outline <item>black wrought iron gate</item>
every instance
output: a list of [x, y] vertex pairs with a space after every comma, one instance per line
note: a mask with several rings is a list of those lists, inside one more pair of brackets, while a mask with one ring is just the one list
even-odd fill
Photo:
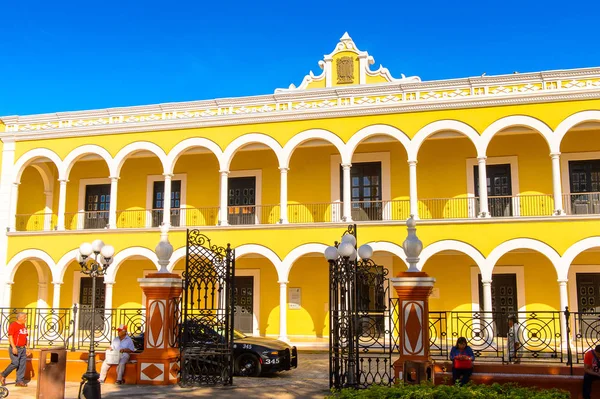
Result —
[[227, 385], [232, 384], [233, 368], [233, 299], [235, 264], [235, 254], [228, 243], [226, 248], [212, 245], [210, 239], [198, 230], [187, 230], [186, 268], [183, 274], [183, 295], [180, 331], [181, 371], [180, 386], [194, 386], [222, 384]]
[[[330, 285], [330, 332], [329, 336], [330, 352], [329, 364], [330, 380], [330, 388], [338, 389], [348, 387], [365, 388], [374, 384], [390, 385], [394, 383], [394, 377], [392, 355], [398, 352], [398, 332], [396, 327], [397, 313], [396, 299], [391, 299], [389, 293], [388, 270], [371, 259], [358, 259], [356, 255], [356, 225], [350, 226], [345, 233], [353, 236], [354, 253], [348, 257], [338, 255], [335, 260], [329, 261], [330, 267], [329, 279]], [[334, 243], [338, 249], [345, 240], [342, 235], [342, 243]]]

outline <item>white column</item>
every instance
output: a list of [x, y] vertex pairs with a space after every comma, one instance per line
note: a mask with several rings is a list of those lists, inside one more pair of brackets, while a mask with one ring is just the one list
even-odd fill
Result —
[[483, 303], [482, 311], [489, 312], [493, 311], [492, 310], [492, 292], [491, 288], [492, 280], [482, 280], [483, 302]]
[[565, 313], [564, 315], [565, 308], [568, 306], [568, 290], [567, 286], [568, 280], [558, 280], [559, 288], [560, 305], [561, 323], [561, 335], [563, 343], [566, 344], [569, 339], [567, 332]]
[[288, 178], [287, 180], [289, 168], [280, 168], [280, 219], [279, 224], [288, 224], [287, 201], [288, 203]]
[[60, 308], [60, 299], [62, 282], [58, 283], [57, 282], [53, 282], [53, 288], [54, 286], [53, 295], [52, 308], [56, 309]]
[[48, 231], [52, 229], [52, 219], [53, 213], [52, 215], [53, 199], [53, 192], [51, 191], [45, 191], [44, 194], [46, 199], [45, 203], [45, 207], [44, 214], [45, 212], [44, 221], [44, 231]]
[[20, 182], [14, 182], [11, 187], [10, 213], [10, 224], [9, 222], [10, 231], [16, 231], [16, 217], [17, 213], [18, 195], [19, 188]]
[[478, 217], [483, 218], [490, 217], [488, 204], [487, 185], [487, 176], [486, 157], [478, 157], [478, 174], [479, 192], [477, 193], [479, 196], [479, 213]]
[[59, 202], [58, 206], [57, 225], [57, 230], [65, 230], [65, 220], [66, 200], [66, 196], [67, 184], [68, 180], [59, 180], [60, 184], [59, 193]]
[[12, 289], [12, 285], [15, 283], [11, 281], [9, 282], [5, 282], [4, 289], [4, 307], [6, 308], [10, 308], [11, 306]]
[[220, 209], [219, 225], [224, 226], [228, 226], [228, 179], [229, 171], [220, 171]]
[[37, 307], [40, 308], [45, 308], [49, 307], [48, 304], [47, 300], [48, 296], [48, 284], [45, 282], [38, 282], [38, 296]]
[[[3, 143], [0, 173], [0, 232], [4, 232], [0, 236], [0, 265], [6, 265], [8, 260], [7, 257], [8, 237], [5, 232], [11, 225], [11, 196], [12, 182], [14, 182], [18, 171], [14, 171], [15, 155], [15, 143], [9, 136], [2, 139]], [[4, 299], [4, 303], [10, 304], [11, 288], [5, 284], [0, 284], [0, 299]], [[8, 294], [8, 303], [6, 300], [7, 296]], [[1, 282], [5, 279], [0, 279]]]
[[342, 220], [345, 222], [352, 222], [351, 209], [351, 164], [342, 164], [343, 172], [343, 197], [342, 199], [343, 203], [343, 207]]
[[104, 308], [107, 309], [112, 309], [113, 305], [113, 290], [114, 282], [110, 281], [106, 281], [104, 282], [105, 286], [105, 301]]
[[417, 160], [408, 160], [409, 168], [409, 190], [410, 212], [414, 217], [415, 220], [419, 219], [418, 210], [418, 204], [417, 181]]
[[282, 341], [287, 342], [288, 341], [287, 332], [287, 287], [288, 281], [279, 281], [280, 287], [280, 322], [279, 335], [278, 339]]
[[564, 215], [562, 196], [562, 191], [560, 171], [560, 153], [552, 153], [550, 154], [552, 161], [552, 174], [553, 184], [554, 210], [555, 215]]
[[110, 192], [109, 215], [109, 229], [117, 229], [117, 203], [118, 183], [119, 177], [110, 176], [111, 183]]
[[163, 225], [167, 226], [171, 226], [171, 185], [173, 174], [164, 174], [164, 182], [163, 205]]

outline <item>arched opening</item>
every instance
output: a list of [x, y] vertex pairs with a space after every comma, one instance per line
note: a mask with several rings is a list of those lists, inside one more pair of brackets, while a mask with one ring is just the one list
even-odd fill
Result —
[[[571, 127], [565, 132], [560, 143], [560, 161], [561, 185], [563, 196], [563, 206], [566, 213], [571, 215], [600, 214], [600, 121], [596, 119], [591, 119], [579, 123]], [[600, 115], [594, 114], [590, 118], [598, 118]]]
[[231, 225], [274, 224], [280, 221], [280, 177], [278, 156], [275, 151], [281, 149], [270, 145], [270, 140], [260, 141], [252, 139], [252, 141], [235, 143], [230, 144], [225, 152], [229, 165], [229, 173], [227, 179], [227, 222]]
[[578, 253], [567, 266], [568, 288], [568, 302], [569, 308], [572, 312], [591, 313], [596, 314], [600, 313], [600, 243], [596, 243], [597, 246], [592, 246]]
[[32, 161], [25, 167], [21, 175], [17, 201], [15, 225], [16, 231], [47, 231], [52, 230], [56, 227], [58, 204], [58, 190], [54, 189], [59, 185], [55, 183], [58, 178], [58, 170], [56, 165], [50, 160], [46, 158], [39, 158]]
[[[118, 190], [117, 199], [116, 222], [118, 228], [148, 228], [160, 226], [164, 220], [164, 208], [166, 200], [171, 202], [171, 222], [178, 222], [180, 206], [185, 205], [185, 194], [183, 182], [176, 176], [172, 177], [170, 198], [165, 198], [165, 185], [164, 166], [162, 160], [155, 152], [145, 149], [140, 149], [126, 154], [121, 163], [118, 185], [124, 189]], [[180, 198], [178, 203], [176, 197]]]
[[[488, 204], [489, 213], [491, 217], [529, 216], [552, 216], [555, 210], [553, 192], [552, 170], [549, 145], [542, 133], [527, 126], [516, 125], [507, 127], [496, 133], [492, 138], [487, 148], [486, 170], [487, 178]], [[473, 181], [476, 191], [478, 187], [478, 169], [476, 162], [472, 168], [475, 175]]]
[[13, 278], [14, 283], [12, 286], [10, 303], [12, 308], [17, 309], [23, 309], [48, 308], [52, 306], [52, 297], [53, 293], [52, 280], [52, 273], [49, 266], [43, 261], [38, 259], [26, 259], [18, 265]]
[[423, 142], [418, 152], [418, 175], [417, 182], [419, 214], [420, 219], [449, 219], [475, 217], [477, 210], [477, 206], [474, 193], [467, 190], [468, 175], [465, 171], [469, 159], [476, 159], [477, 153], [475, 145], [472, 140], [460, 131], [450, 130], [440, 125], [439, 129], [428, 136]]
[[109, 217], [111, 186], [109, 167], [105, 159], [95, 154], [84, 154], [73, 161], [70, 166], [69, 175], [64, 177], [68, 180], [66, 188], [65, 221], [65, 229], [70, 230], [93, 229], [106, 229], [109, 223]]
[[200, 146], [194, 146], [183, 149], [174, 160], [172, 185], [171, 226], [214, 226], [218, 224], [219, 208], [219, 173], [220, 167], [218, 158], [210, 149]]
[[290, 153], [288, 179], [288, 203], [287, 210], [289, 223], [320, 223], [341, 220], [341, 213], [340, 172], [341, 155], [337, 146], [327, 140], [316, 138], [310, 138], [296, 145]]
[[[405, 220], [410, 216], [409, 195], [409, 184], [408, 155], [405, 147], [408, 143], [408, 138], [400, 131], [391, 132], [389, 126], [388, 129], [376, 130], [357, 143], [351, 156], [350, 189], [352, 205], [351, 214], [353, 221], [378, 220]], [[333, 183], [334, 191], [339, 186], [341, 191], [344, 185]], [[342, 181], [342, 173], [340, 169], [335, 176]]]

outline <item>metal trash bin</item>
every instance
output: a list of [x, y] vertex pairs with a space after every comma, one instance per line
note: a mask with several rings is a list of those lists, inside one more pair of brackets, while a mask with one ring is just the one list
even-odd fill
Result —
[[56, 348], [48, 348], [40, 350], [36, 399], [65, 399], [66, 360], [67, 356], [67, 351], [65, 347], [60, 347]]

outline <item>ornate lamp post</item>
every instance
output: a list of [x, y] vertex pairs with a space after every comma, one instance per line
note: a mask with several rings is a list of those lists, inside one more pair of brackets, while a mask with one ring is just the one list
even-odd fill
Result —
[[95, 315], [96, 277], [104, 276], [107, 272], [108, 268], [113, 262], [114, 248], [109, 245], [104, 245], [103, 241], [98, 239], [91, 243], [82, 243], [76, 258], [81, 267], [82, 274], [89, 275], [92, 279], [92, 302], [91, 306], [92, 314], [92, 324], [90, 334], [90, 342], [87, 372], [83, 374], [81, 385], [84, 385], [80, 391], [80, 399], [82, 393], [84, 398], [89, 399], [101, 399], [101, 391], [99, 381], [99, 375], [96, 370], [95, 343]]
[[[340, 243], [325, 249], [324, 255], [330, 266], [330, 296], [329, 300], [330, 308], [330, 360], [329, 364], [330, 380], [330, 387], [340, 388], [345, 387], [355, 387], [359, 385], [360, 371], [357, 328], [359, 323], [357, 316], [358, 304], [357, 285], [358, 269], [364, 262], [369, 262], [374, 250], [368, 245], [363, 245], [356, 251], [356, 226], [350, 226], [343, 236]], [[357, 254], [362, 260], [357, 260]]]

